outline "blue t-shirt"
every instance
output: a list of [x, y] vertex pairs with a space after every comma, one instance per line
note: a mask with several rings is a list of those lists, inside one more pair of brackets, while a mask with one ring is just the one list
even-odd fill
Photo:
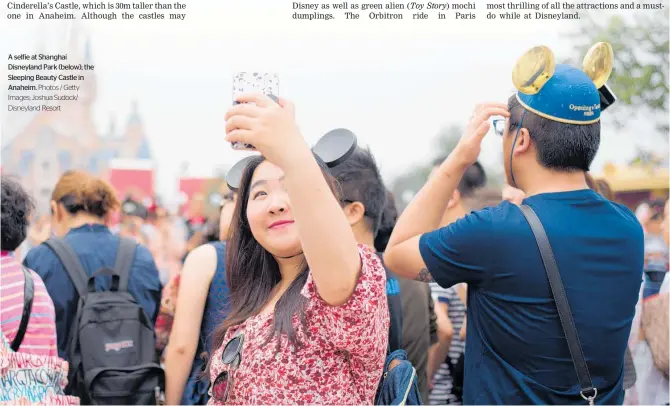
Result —
[[[420, 252], [435, 281], [445, 288], [460, 282], [468, 282], [468, 332], [466, 337], [464, 404], [583, 404], [579, 383], [567, 345], [538, 248], [530, 227], [518, 207], [507, 201], [498, 206], [474, 212], [449, 226], [423, 235], [420, 240]], [[642, 279], [644, 256], [643, 230], [635, 217], [625, 206], [610, 202], [591, 190], [541, 194], [523, 200], [538, 214], [550, 240], [594, 386], [598, 389], [597, 404], [621, 404], [623, 400], [623, 362]]]
[[[61, 358], [68, 359], [67, 349], [72, 338], [71, 328], [77, 312], [78, 295], [73, 283], [55, 253], [45, 243], [31, 249], [24, 261], [24, 266], [34, 270], [42, 279], [55, 306], [58, 353]], [[64, 238], [77, 255], [82, 266], [90, 275], [104, 267], [114, 268], [120, 237], [114, 235], [105, 225], [91, 224], [71, 229]], [[161, 298], [161, 286], [156, 265], [150, 252], [144, 245], [137, 245], [129, 277], [128, 291], [145, 311], [153, 326], [157, 317]], [[96, 289], [108, 289], [110, 277], [96, 277]]]

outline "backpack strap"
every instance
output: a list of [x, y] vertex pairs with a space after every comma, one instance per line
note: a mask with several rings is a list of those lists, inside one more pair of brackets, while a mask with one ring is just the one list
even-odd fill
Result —
[[77, 391], [80, 384], [78, 377], [82, 361], [82, 357], [78, 350], [79, 342], [79, 326], [84, 299], [88, 293], [88, 284], [89, 276], [87, 272], [81, 264], [77, 255], [71, 247], [64, 239], [57, 237], [52, 237], [44, 242], [56, 255], [59, 259], [75, 288], [79, 296], [76, 313], [76, 315], [70, 328], [71, 333], [71, 337], [67, 342], [66, 352], [69, 365], [68, 382], [64, 392], [70, 394]]
[[26, 268], [22, 266], [25, 281], [24, 284], [24, 302], [22, 315], [18, 330], [11, 344], [11, 348], [14, 352], [18, 351], [20, 347], [27, 329], [28, 324], [31, 314], [34, 295], [34, 282], [31, 274]]
[[526, 205], [519, 205], [522, 213], [530, 225], [540, 252], [551, 290], [557, 309], [568, 347], [581, 388], [581, 396], [593, 406], [598, 390], [593, 386], [589, 370], [582, 349], [579, 338], [555, 258], [547, 235], [541, 222], [532, 208]]
[[120, 278], [119, 291], [127, 291], [128, 287], [130, 272], [135, 255], [135, 251], [137, 244], [135, 241], [127, 238], [121, 238], [120, 241], [114, 269]]
[[44, 242], [57, 256], [60, 260], [67, 274], [68, 274], [78, 293], [80, 298], [85, 297], [88, 291], [87, 286], [89, 276], [82, 266], [77, 255], [67, 243], [63, 239], [56, 237], [52, 237]]

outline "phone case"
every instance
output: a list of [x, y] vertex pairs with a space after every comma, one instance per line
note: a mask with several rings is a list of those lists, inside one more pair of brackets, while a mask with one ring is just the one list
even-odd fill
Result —
[[[273, 95], [278, 97], [279, 85], [279, 79], [277, 73], [249, 72], [239, 72], [234, 75], [233, 80], [233, 103], [236, 103], [235, 99], [237, 95], [245, 93], [262, 93], [266, 95]], [[255, 151], [256, 149], [253, 145], [237, 142], [232, 143], [232, 148], [236, 150], [250, 150]]]

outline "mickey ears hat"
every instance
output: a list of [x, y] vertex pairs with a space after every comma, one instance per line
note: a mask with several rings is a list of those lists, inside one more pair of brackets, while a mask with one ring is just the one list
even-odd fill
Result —
[[[330, 131], [321, 137], [312, 149], [312, 151], [318, 160], [322, 161], [328, 168], [332, 168], [340, 164], [350, 157], [354, 152], [357, 146], [357, 138], [355, 134], [348, 129], [340, 128]], [[229, 189], [233, 191], [237, 191], [241, 183], [242, 176], [246, 167], [250, 161], [259, 155], [253, 155], [244, 158], [236, 163], [227, 174], [226, 179]]]
[[519, 58], [512, 74], [513, 83], [518, 91], [516, 95], [521, 105], [528, 110], [542, 117], [563, 123], [584, 125], [594, 123], [599, 121], [602, 109], [601, 102], [601, 93], [612, 72], [613, 62], [613, 50], [610, 44], [604, 42], [600, 42], [591, 47], [584, 59], [582, 70], [566, 64], [556, 64], [553, 52], [545, 46], [538, 46], [531, 49]]

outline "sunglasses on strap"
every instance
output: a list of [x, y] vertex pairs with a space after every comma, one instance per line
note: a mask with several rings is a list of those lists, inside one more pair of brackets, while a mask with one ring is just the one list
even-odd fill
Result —
[[223, 402], [226, 400], [233, 382], [232, 375], [232, 371], [237, 369], [241, 362], [241, 354], [244, 342], [244, 333], [239, 333], [231, 339], [226, 344], [222, 353], [222, 363], [225, 365], [230, 365], [230, 371], [222, 371], [216, 378], [211, 389], [211, 395], [216, 401]]

